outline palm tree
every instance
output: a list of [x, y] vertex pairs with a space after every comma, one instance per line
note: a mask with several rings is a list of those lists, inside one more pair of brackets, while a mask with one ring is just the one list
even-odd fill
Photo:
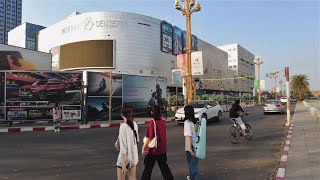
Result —
[[308, 95], [308, 94], [310, 91], [309, 87], [308, 76], [304, 74], [300, 74], [298, 75], [294, 75], [290, 84], [291, 84], [291, 95], [296, 99], [300, 101], [304, 100]]

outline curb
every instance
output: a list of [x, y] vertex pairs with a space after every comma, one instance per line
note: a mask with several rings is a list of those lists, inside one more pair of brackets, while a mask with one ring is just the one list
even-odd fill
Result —
[[294, 114], [291, 123], [289, 127], [288, 133], [287, 133], [285, 145], [283, 149], [281, 158], [275, 180], [284, 180], [286, 169], [288, 165], [287, 161], [289, 153], [291, 142], [293, 131], [294, 123], [295, 119], [295, 115]]
[[[0, 129], [0, 133], [10, 133], [29, 132], [36, 132], [51, 131], [55, 130], [53, 126], [40, 126], [38, 127], [20, 127], [2, 128]], [[66, 130], [85, 129], [95, 129], [100, 128], [117, 127], [121, 127], [119, 126], [123, 123], [111, 123], [111, 127], [109, 124], [104, 123], [102, 124], [91, 124], [77, 125], [73, 125], [61, 126], [60, 130]], [[140, 121], [136, 123], [139, 125], [149, 124], [150, 120], [146, 120], [148, 121]], [[173, 122], [176, 120], [172, 119], [170, 120], [166, 120], [166, 122]]]

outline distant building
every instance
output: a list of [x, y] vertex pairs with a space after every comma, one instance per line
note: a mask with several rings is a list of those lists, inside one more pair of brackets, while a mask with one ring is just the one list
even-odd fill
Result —
[[8, 34], [9, 38], [8, 43], [10, 45], [16, 46], [32, 50], [38, 50], [38, 37], [39, 31], [45, 28], [45, 27], [42, 26], [29, 23], [25, 23], [11, 30]]
[[235, 79], [234, 82], [234, 86], [242, 92], [251, 92], [253, 91], [255, 71], [255, 65], [253, 62], [254, 58], [255, 58], [253, 54], [238, 44], [229, 44], [231, 45], [226, 45], [218, 47], [219, 48], [224, 51], [228, 53], [228, 68], [234, 71], [234, 76], [237, 77], [249, 77], [247, 78], [239, 79]]
[[0, 0], [0, 44], [7, 44], [8, 42], [8, 32], [16, 27], [21, 24], [22, 14], [22, 0]]

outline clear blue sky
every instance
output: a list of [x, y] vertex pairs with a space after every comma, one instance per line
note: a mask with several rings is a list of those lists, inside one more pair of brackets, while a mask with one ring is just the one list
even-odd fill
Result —
[[[237, 43], [243, 46], [254, 54], [259, 53], [265, 62], [261, 68], [262, 78], [266, 79], [266, 85], [269, 90], [273, 85], [273, 81], [264, 77], [267, 72], [281, 71], [281, 78], [284, 74], [283, 68], [289, 65], [291, 75], [296, 74], [306, 74], [309, 76], [311, 89], [320, 89], [320, 0], [200, 0], [202, 10], [192, 15], [192, 32], [201, 39], [216, 46], [228, 44]], [[57, 22], [62, 20], [74, 11], [85, 12], [116, 11], [137, 13], [146, 15], [167, 21], [182, 28], [185, 28], [185, 20], [181, 13], [173, 8], [174, 0], [23, 0], [23, 22], [29, 22], [45, 26], [49, 26]]]

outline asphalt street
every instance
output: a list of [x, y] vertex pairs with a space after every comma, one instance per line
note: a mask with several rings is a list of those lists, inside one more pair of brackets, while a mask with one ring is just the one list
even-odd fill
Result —
[[[118, 154], [114, 147], [114, 143], [118, 133], [118, 128], [106, 128], [102, 129], [68, 130], [59, 133], [49, 132], [41, 132], [9, 133], [0, 134], [0, 142], [1, 146], [0, 151], [0, 179], [29, 180], [27, 179], [42, 180], [91, 179], [116, 179], [116, 167], [115, 165]], [[255, 179], [253, 180], [269, 179], [279, 161], [280, 148], [284, 137], [286, 116], [278, 114], [263, 115], [262, 107], [246, 108], [251, 115], [246, 118], [253, 128], [254, 135], [253, 140], [249, 141], [242, 137], [239, 144], [231, 144], [228, 138], [227, 131], [232, 122], [227, 117], [228, 113], [224, 113], [224, 119], [220, 122], [212, 122], [208, 124], [207, 131], [207, 158], [200, 161], [201, 177], [202, 180], [224, 179]], [[188, 174], [186, 158], [184, 148], [183, 126], [173, 122], [167, 124], [168, 154], [168, 163], [176, 180], [184, 180]], [[157, 164], [153, 172], [152, 180], [159, 180], [163, 179]], [[140, 159], [137, 169], [138, 180], [143, 172], [143, 159], [139, 153]], [[142, 124], [139, 128], [140, 140], [145, 135], [147, 126]], [[139, 143], [139, 152], [140, 152], [142, 143]], [[296, 107], [293, 103], [291, 111]]]

